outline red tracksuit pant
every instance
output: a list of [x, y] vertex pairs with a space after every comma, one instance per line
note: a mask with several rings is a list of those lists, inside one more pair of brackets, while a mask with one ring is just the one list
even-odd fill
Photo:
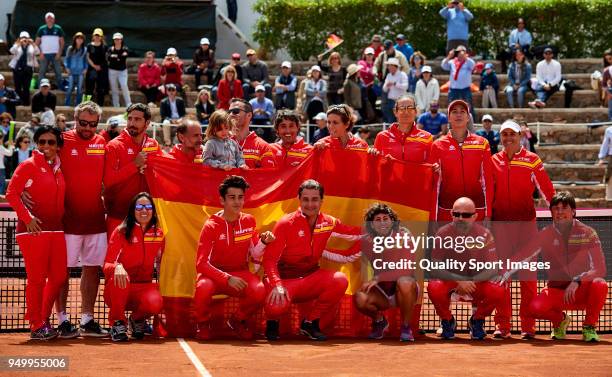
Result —
[[104, 294], [106, 304], [109, 308], [109, 322], [112, 326], [116, 321], [120, 320], [127, 324], [125, 310], [132, 310], [131, 317], [135, 320], [141, 320], [153, 315], [159, 314], [162, 310], [163, 306], [163, 300], [157, 283], [132, 283], [128, 282], [126, 288], [121, 289], [115, 285], [113, 277], [106, 279]]
[[113, 232], [123, 221], [122, 219], [118, 219], [108, 216], [107, 216], [106, 220], [107, 236], [107, 240], [110, 240], [110, 238]]
[[31, 331], [39, 329], [49, 318], [55, 301], [67, 277], [67, 256], [64, 231], [45, 231], [37, 235], [24, 233], [15, 236], [22, 252], [27, 276], [26, 295], [27, 315]]
[[231, 275], [239, 277], [246, 281], [247, 285], [243, 290], [239, 292], [232, 288], [227, 284], [221, 285], [208, 278], [200, 276], [196, 286], [196, 290], [193, 302], [197, 322], [204, 322], [209, 321], [211, 316], [210, 307], [214, 295], [221, 294], [228, 295], [234, 297], [239, 297], [239, 308], [236, 314], [237, 319], [242, 320], [249, 319], [262, 305], [265, 298], [265, 287], [258, 277], [249, 271], [236, 271], [230, 272]]
[[564, 298], [565, 290], [556, 288], [545, 288], [537, 297], [532, 300], [530, 308], [532, 314], [535, 318], [548, 320], [552, 322], [553, 327], [558, 327], [564, 317], [563, 310], [586, 310], [586, 314], [583, 325], [588, 326], [597, 326], [599, 315], [605, 303], [608, 291], [608, 284], [604, 281], [586, 281], [581, 283], [575, 294], [575, 301], [571, 304], [564, 304]]
[[[320, 269], [302, 278], [290, 279], [284, 279], [282, 283], [288, 295], [289, 299], [284, 305], [272, 305], [266, 302], [265, 309], [267, 315], [269, 319], [278, 319], [289, 311], [292, 303], [302, 303], [314, 301], [312, 308], [306, 315], [306, 320], [320, 319], [320, 328], [324, 329], [331, 327], [335, 319], [337, 308], [340, 301], [344, 295], [348, 286], [348, 281], [344, 273], [325, 269]], [[267, 295], [274, 288], [266, 280]]]
[[[504, 288], [496, 284], [489, 282], [476, 282], [476, 291], [472, 293], [473, 301], [476, 305], [477, 309], [473, 316], [476, 319], [484, 319], [491, 314], [503, 296]], [[452, 290], [457, 287], [457, 282], [449, 281], [432, 280], [428, 282], [427, 289], [428, 295], [434, 306], [439, 317], [444, 320], [449, 320], [453, 317], [450, 310], [451, 296]]]

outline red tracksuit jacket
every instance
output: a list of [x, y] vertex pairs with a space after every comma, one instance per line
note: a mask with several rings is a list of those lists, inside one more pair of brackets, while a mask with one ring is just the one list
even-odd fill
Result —
[[255, 134], [252, 130], [242, 142], [236, 141], [240, 147], [246, 164], [250, 169], [257, 168], [263, 168], [274, 167], [276, 166], [273, 152], [269, 144]]
[[318, 141], [325, 143], [332, 149], [341, 149], [363, 151], [367, 151], [369, 147], [366, 141], [350, 135], [347, 144], [345, 148], [342, 147], [340, 140], [336, 138], [332, 138], [331, 136], [326, 136]]
[[284, 148], [281, 141], [271, 144], [270, 145], [276, 159], [276, 165], [280, 167], [295, 166], [302, 162], [314, 148], [313, 146], [305, 142], [303, 138], [298, 137], [295, 143], [288, 149]]
[[117, 219], [122, 219], [126, 217], [129, 205], [136, 194], [143, 191], [148, 191], [148, 186], [144, 175], [139, 173], [133, 161], [137, 154], [142, 151], [148, 154], [157, 154], [161, 152], [157, 141], [145, 135], [142, 145], [136, 145], [126, 129], [119, 136], [109, 142], [106, 146], [105, 168], [104, 175], [104, 197], [108, 215]]
[[549, 203], [555, 193], [553, 185], [544, 168], [542, 161], [536, 154], [522, 148], [510, 161], [505, 151], [499, 152], [492, 157], [494, 177], [494, 189], [492, 220], [499, 221], [530, 221], [536, 219], [536, 213], [532, 194], [537, 187], [541, 194]]
[[184, 163], [190, 163], [201, 164], [203, 163], [202, 156], [203, 150], [201, 146], [198, 153], [192, 154], [187, 154], [183, 151], [182, 144], [176, 144], [169, 153], [175, 159]]
[[[42, 221], [40, 225], [43, 231], [63, 231], [63, 225], [62, 220], [64, 212], [65, 184], [64, 177], [60, 168], [60, 159], [58, 155], [54, 166], [49, 165], [43, 154], [37, 150], [33, 150], [31, 157], [20, 164], [15, 171], [7, 188], [6, 199], [16, 212], [18, 217], [17, 233], [23, 233], [27, 231], [26, 225], [35, 217]], [[28, 191], [36, 205], [30, 212], [21, 201], [22, 191]]]
[[493, 191], [494, 193], [493, 172], [489, 143], [486, 139], [469, 132], [461, 146], [452, 136], [450, 132], [446, 135], [433, 142], [432, 151], [429, 163], [439, 163], [441, 169], [437, 176], [437, 206], [442, 208], [451, 209], [456, 199], [465, 196], [473, 200], [477, 208], [485, 208], [486, 216], [490, 217], [492, 213]]
[[433, 142], [433, 137], [429, 132], [418, 129], [414, 123], [409, 132], [403, 133], [399, 130], [398, 123], [393, 123], [390, 128], [377, 134], [375, 141], [374, 146], [383, 156], [389, 155], [394, 158], [403, 161], [415, 162], [420, 163], [428, 161], [430, 155]]
[[263, 259], [263, 265], [266, 275], [274, 287], [284, 279], [290, 279], [306, 276], [319, 269], [319, 262], [324, 251], [329, 238], [333, 236], [355, 240], [360, 239], [360, 228], [342, 224], [340, 220], [325, 214], [319, 213], [313, 232], [311, 229], [306, 218], [299, 209], [294, 212], [283, 216], [276, 224], [273, 231], [276, 240], [267, 246]]
[[256, 228], [256, 221], [253, 215], [242, 213], [237, 221], [227, 222], [222, 216], [222, 211], [209, 217], [201, 231], [197, 254], [197, 272], [221, 285], [225, 285], [230, 275], [225, 271], [244, 271], [249, 269], [249, 255], [257, 262], [263, 253], [265, 245], [260, 241]]
[[145, 233], [137, 223], [132, 232], [131, 240], [126, 240], [124, 230], [116, 229], [110, 237], [108, 248], [103, 269], [106, 279], [113, 277], [116, 265], [121, 263], [128, 274], [131, 283], [151, 283], [156, 258], [162, 250], [163, 251], [165, 241], [163, 231], [159, 226], [149, 228]]

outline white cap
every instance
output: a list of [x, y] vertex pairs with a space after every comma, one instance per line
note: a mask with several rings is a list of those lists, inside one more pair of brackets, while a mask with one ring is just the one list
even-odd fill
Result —
[[319, 113], [312, 119], [317, 120], [327, 120], [327, 116], [325, 112], [321, 112]]
[[484, 114], [482, 118], [482, 122], [483, 122], [487, 120], [493, 122], [493, 117], [489, 114]]
[[291, 62], [287, 61], [283, 61], [281, 65], [281, 68], [286, 68], [284, 67], [291, 69], [292, 65], [291, 66]]
[[30, 38], [30, 34], [26, 31], [22, 31], [19, 36], [19, 38]]
[[5, 80], [4, 76], [1, 74], [0, 75], [0, 81]]
[[255, 88], [255, 92], [262, 91], [266, 92], [265, 91], [265, 87], [262, 85], [257, 85]]
[[118, 39], [123, 39], [123, 35], [121, 33], [117, 32], [113, 34], [112, 38], [113, 40]]
[[501, 125], [500, 132], [501, 132], [506, 129], [510, 129], [516, 132], [516, 133], [520, 133], [521, 132], [521, 128], [520, 125], [513, 120], [507, 120]]
[[167, 49], [166, 55], [177, 55], [177, 50], [175, 48], [171, 47]]
[[394, 65], [398, 67], [400, 66], [400, 64], [399, 59], [395, 58], [390, 58], [384, 63], [387, 65]]
[[431, 66], [425, 65], [426, 66], [423, 66], [421, 71], [423, 72], [421, 73], [427, 72], [432, 73], [432, 69]]
[[371, 47], [367, 47], [364, 52], [364, 54], [368, 55], [369, 54], [375, 54], [375, 52], [373, 48]]
[[200, 43], [200, 45], [210, 45], [210, 42], [208, 38], [201, 38]]
[[45, 15], [45, 19], [49, 18], [50, 17], [54, 19], [55, 19], [55, 17], [54, 13], [50, 12], [47, 12]]
[[315, 65], [311, 67], [312, 72], [313, 71], [317, 71], [321, 72], [321, 68], [317, 65]]

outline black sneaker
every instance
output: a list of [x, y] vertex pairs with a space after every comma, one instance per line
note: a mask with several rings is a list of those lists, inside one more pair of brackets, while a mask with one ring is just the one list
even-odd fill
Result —
[[150, 324], [145, 318], [143, 326], [143, 331], [145, 335], [153, 335], [154, 330], [152, 324]]
[[484, 329], [485, 320], [483, 319], [475, 319], [471, 317], [468, 323], [468, 326], [470, 334], [471, 339], [476, 340], [482, 340], [486, 338], [486, 332]]
[[144, 330], [145, 324], [145, 320], [134, 320], [130, 315], [129, 321], [129, 325], [132, 337], [139, 340], [144, 338], [145, 335]]
[[441, 336], [444, 339], [454, 339], [455, 336], [456, 322], [453, 316], [450, 320], [441, 320], [441, 325], [442, 329]]
[[268, 341], [275, 341], [280, 339], [279, 330], [280, 325], [278, 320], [268, 320], [267, 319], [266, 324], [265, 336]]
[[119, 321], [115, 321], [115, 322], [111, 328], [110, 334], [111, 336], [112, 341], [117, 342], [129, 341], [128, 340], [127, 328], [126, 326], [124, 322], [125, 321], [120, 320]]
[[69, 320], [65, 320], [58, 326], [57, 331], [59, 334], [59, 338], [64, 339], [70, 339], [75, 338], [79, 336], [79, 331]]
[[30, 338], [33, 340], [50, 340], [58, 337], [59, 333], [54, 329], [47, 324], [46, 323], [37, 330], [31, 332]]
[[370, 334], [368, 336], [369, 339], [374, 339], [378, 340], [383, 339], [385, 333], [388, 329], [389, 328], [389, 324], [385, 317], [383, 316], [381, 320], [377, 321], [373, 320], [372, 323], [372, 330]]
[[109, 336], [109, 332], [101, 327], [94, 319], [90, 319], [85, 325], [80, 324], [80, 332], [81, 336], [90, 337], [96, 337], [101, 338]]
[[323, 341], [327, 340], [327, 338], [321, 331], [319, 327], [319, 319], [315, 319], [317, 320], [309, 321], [303, 320], [300, 327], [300, 333], [308, 337], [312, 340]]

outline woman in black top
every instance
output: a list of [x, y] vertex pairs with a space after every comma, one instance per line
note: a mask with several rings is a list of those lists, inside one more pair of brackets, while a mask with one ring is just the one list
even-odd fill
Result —
[[211, 99], [211, 95], [209, 91], [204, 89], [199, 92], [195, 105], [197, 118], [201, 125], [208, 125], [210, 115], [215, 111], [215, 107]]
[[345, 68], [341, 66], [341, 55], [337, 52], [332, 52], [328, 59], [328, 65], [322, 65], [321, 59], [321, 55], [318, 56], [318, 64], [328, 76], [328, 82], [327, 93], [328, 105], [341, 104], [344, 102], [343, 97], [343, 86], [347, 73]]
[[104, 103], [104, 97], [108, 90], [108, 67], [106, 59], [106, 53], [107, 47], [105, 44], [103, 32], [101, 28], [96, 28], [93, 33], [92, 41], [87, 47], [87, 56], [88, 66], [86, 74], [85, 90], [86, 96], [85, 100], [91, 100], [93, 94], [95, 89], [96, 95], [96, 102], [102, 107]]
[[128, 73], [126, 61], [128, 56], [128, 48], [123, 43], [123, 35], [120, 33], [114, 33], [113, 38], [113, 45], [106, 51], [106, 57], [108, 64], [108, 75], [110, 83], [111, 92], [113, 107], [120, 107], [119, 94], [119, 89], [117, 83], [119, 83], [123, 97], [125, 106], [129, 107], [131, 103], [130, 95], [128, 85]]

